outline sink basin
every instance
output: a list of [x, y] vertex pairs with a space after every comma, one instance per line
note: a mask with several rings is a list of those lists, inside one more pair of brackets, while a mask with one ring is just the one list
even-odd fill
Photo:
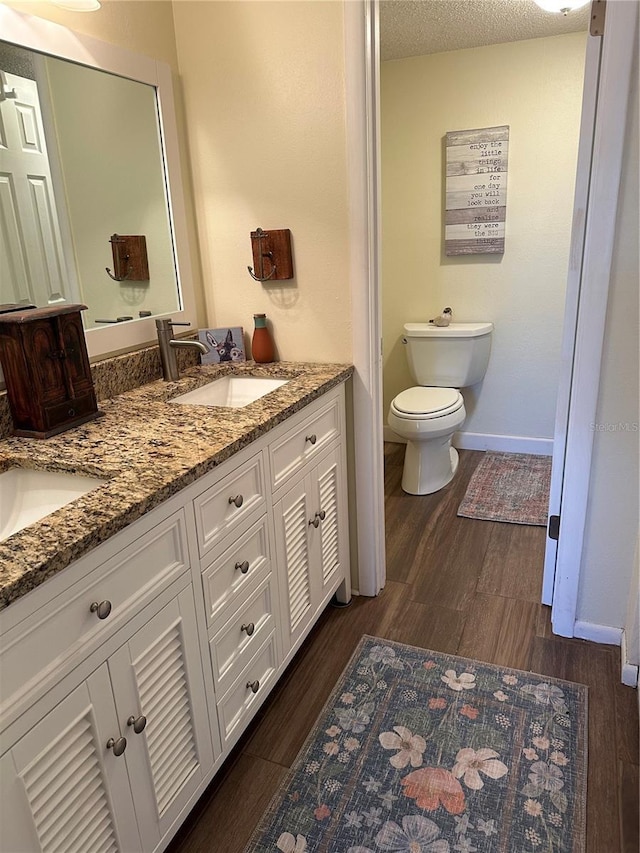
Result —
[[286, 383], [289, 380], [260, 377], [226, 376], [192, 391], [174, 398], [168, 402], [174, 403], [207, 406], [216, 406], [237, 408], [246, 406]]
[[18, 468], [12, 468], [0, 474], [0, 542], [38, 520], [104, 484], [105, 480], [78, 474], [61, 472], [41, 471]]

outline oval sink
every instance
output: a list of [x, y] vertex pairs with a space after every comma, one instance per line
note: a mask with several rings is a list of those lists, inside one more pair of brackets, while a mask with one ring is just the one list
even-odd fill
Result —
[[216, 406], [237, 408], [246, 406], [285, 384], [289, 380], [273, 378], [244, 376], [225, 376], [206, 385], [172, 399], [168, 402], [174, 403], [207, 406]]
[[104, 484], [105, 480], [80, 474], [62, 472], [42, 471], [19, 468], [12, 468], [0, 474], [0, 541], [6, 539], [15, 533]]

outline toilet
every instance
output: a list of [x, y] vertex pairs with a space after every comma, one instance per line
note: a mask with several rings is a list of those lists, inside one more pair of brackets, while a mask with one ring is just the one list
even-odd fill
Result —
[[458, 453], [451, 445], [453, 434], [460, 429], [466, 417], [463, 397], [459, 389], [471, 386], [481, 381], [488, 367], [493, 323], [478, 323], [452, 323], [445, 327], [439, 327], [429, 323], [408, 323], [404, 325], [403, 340], [412, 377], [418, 384], [399, 393], [391, 403], [388, 418], [388, 426], [407, 442], [402, 481], [402, 487], [405, 492], [416, 495], [425, 495], [438, 491], [453, 479], [458, 465]]

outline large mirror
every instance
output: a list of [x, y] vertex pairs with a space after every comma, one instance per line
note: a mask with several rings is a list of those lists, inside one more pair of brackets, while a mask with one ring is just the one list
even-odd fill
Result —
[[0, 303], [50, 305], [62, 302], [82, 302], [89, 307], [83, 316], [90, 353], [94, 356], [153, 340], [153, 319], [162, 315], [193, 322], [191, 287], [172, 100], [170, 70], [161, 64], [88, 38], [71, 35], [65, 28], [0, 7], [0, 186]]

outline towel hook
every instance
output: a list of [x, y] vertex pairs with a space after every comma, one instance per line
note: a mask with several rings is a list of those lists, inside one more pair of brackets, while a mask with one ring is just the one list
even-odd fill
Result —
[[[105, 270], [112, 280], [117, 282], [121, 282], [129, 278], [131, 271], [130, 267], [127, 268], [127, 273], [123, 276], [118, 276], [113, 274], [108, 267], [105, 267]], [[129, 255], [124, 255], [124, 261], [128, 262], [130, 257]]]
[[[269, 251], [265, 252], [262, 251], [262, 240], [269, 237], [269, 233], [264, 232], [259, 226], [256, 230], [256, 234], [258, 241], [258, 255], [260, 259], [260, 275], [255, 275], [251, 266], [247, 267], [249, 273], [253, 279], [259, 282], [264, 282], [269, 280], [276, 274], [277, 268], [273, 256], [273, 252]], [[268, 276], [264, 276], [264, 257], [268, 258], [271, 264], [271, 271]]]
[[[112, 234], [109, 241], [111, 244], [114, 263], [114, 273], [107, 267], [104, 268], [111, 279], [117, 282], [122, 282], [130, 277], [132, 270], [130, 263], [130, 255], [127, 249], [127, 239], [116, 234]], [[120, 274], [123, 265], [127, 272], [123, 275]], [[118, 247], [122, 247], [126, 253], [123, 255]]]

